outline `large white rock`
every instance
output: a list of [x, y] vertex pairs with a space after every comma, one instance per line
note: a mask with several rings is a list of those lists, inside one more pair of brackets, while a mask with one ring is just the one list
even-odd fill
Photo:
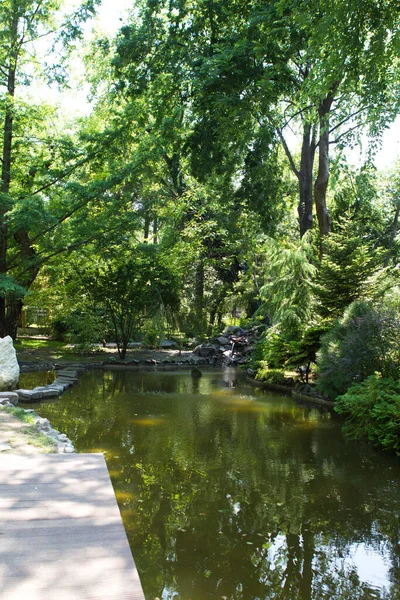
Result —
[[20, 370], [16, 356], [16, 352], [14, 347], [12, 338], [8, 336], [4, 338], [0, 338], [0, 391], [16, 389], [19, 380]]

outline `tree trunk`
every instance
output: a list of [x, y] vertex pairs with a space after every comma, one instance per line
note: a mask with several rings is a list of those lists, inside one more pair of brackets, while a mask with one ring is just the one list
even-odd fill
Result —
[[217, 316], [219, 317], [221, 310], [221, 305], [222, 305], [226, 295], [227, 289], [224, 285], [217, 295], [211, 307], [210, 313], [208, 330], [208, 334], [211, 335]]
[[203, 259], [200, 259], [196, 266], [195, 279], [195, 297], [194, 304], [196, 319], [197, 328], [199, 329], [199, 333], [202, 332], [204, 325], [204, 264]]
[[400, 201], [397, 205], [394, 218], [391, 226], [388, 247], [388, 251], [386, 255], [384, 263], [384, 267], [388, 267], [392, 253], [394, 240], [396, 236], [398, 225], [400, 210]]
[[329, 178], [329, 133], [327, 124], [329, 119], [325, 118], [321, 118], [320, 123], [321, 135], [320, 133], [319, 147], [318, 172], [314, 187], [314, 194], [319, 230], [321, 238], [329, 234], [331, 230], [331, 221], [326, 203], [326, 196]]
[[300, 168], [298, 172], [299, 190], [299, 202], [298, 209], [300, 232], [301, 239], [307, 231], [312, 228], [313, 220], [313, 169], [315, 154], [315, 136], [313, 128], [309, 124], [305, 124], [303, 130], [303, 135], [301, 151], [301, 157]]
[[18, 326], [21, 322], [22, 318], [23, 300], [20, 298], [8, 304], [7, 309], [6, 321], [7, 335], [10, 335], [15, 341], [17, 337]]
[[144, 219], [144, 242], [147, 243], [148, 243], [149, 238], [150, 226], [150, 217], [148, 213], [146, 212]]
[[156, 244], [158, 243], [158, 219], [157, 215], [155, 215], [153, 221], [153, 243]]
[[[3, 146], [2, 159], [1, 182], [1, 191], [3, 195], [2, 203], [0, 206], [0, 275], [5, 275], [7, 272], [8, 227], [7, 226], [6, 214], [9, 209], [9, 203], [7, 197], [10, 191], [11, 173], [12, 142], [13, 136], [13, 121], [16, 71], [18, 55], [17, 45], [18, 33], [18, 14], [17, 7], [13, 4], [13, 11], [10, 26], [10, 53], [7, 78], [7, 93], [3, 133]], [[0, 337], [5, 337], [8, 333], [8, 328], [6, 316], [6, 300], [5, 295], [0, 297]]]
[[316, 180], [314, 186], [314, 195], [320, 235], [322, 238], [330, 234], [331, 228], [331, 221], [327, 207], [326, 200], [326, 196], [329, 179], [329, 115], [334, 99], [334, 94], [339, 84], [337, 81], [334, 85], [332, 90], [321, 103], [318, 108], [319, 120], [319, 148], [318, 171]]

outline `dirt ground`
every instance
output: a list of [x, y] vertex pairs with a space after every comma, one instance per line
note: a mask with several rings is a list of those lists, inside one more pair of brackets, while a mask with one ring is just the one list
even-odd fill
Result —
[[[56, 349], [46, 348], [38, 348], [30, 350], [21, 350], [16, 346], [18, 360], [25, 362], [38, 362], [43, 361], [68, 363], [66, 362], [99, 363], [110, 360], [119, 360], [118, 353], [115, 348], [102, 348], [95, 352], [81, 353]], [[124, 363], [134, 359], [141, 361], [148, 359], [153, 359], [160, 363], [164, 360], [173, 360], [178, 362], [197, 358], [191, 351], [187, 350], [180, 351], [173, 349], [158, 350], [150, 349], [137, 348], [133, 349], [128, 349], [126, 355]]]
[[[3, 409], [0, 412], [0, 469], [1, 467], [1, 455], [10, 453], [27, 454], [33, 454], [55, 452], [55, 447], [44, 435], [38, 432], [33, 424], [22, 421]], [[11, 449], [4, 449], [9, 445]]]

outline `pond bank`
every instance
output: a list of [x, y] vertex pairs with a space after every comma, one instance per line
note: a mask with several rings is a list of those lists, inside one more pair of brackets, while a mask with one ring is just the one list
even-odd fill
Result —
[[283, 385], [262, 381], [258, 381], [248, 375], [248, 380], [256, 387], [267, 390], [278, 392], [290, 396], [295, 400], [304, 401], [331, 408], [334, 409], [334, 402], [318, 395], [304, 393], [293, 385]]
[[74, 453], [75, 449], [72, 443], [65, 434], [61, 433], [52, 427], [47, 419], [42, 418], [32, 410], [0, 405], [0, 452], [7, 454], [13, 453], [24, 454], [57, 453]]

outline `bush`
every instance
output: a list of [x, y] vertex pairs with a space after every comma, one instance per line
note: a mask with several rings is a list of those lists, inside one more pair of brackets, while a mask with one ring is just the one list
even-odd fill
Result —
[[345, 311], [344, 315], [322, 339], [321, 347], [317, 355], [318, 371], [319, 375], [317, 383], [318, 389], [322, 392], [333, 398], [345, 393], [353, 383], [360, 383], [375, 372], [379, 372], [384, 377], [400, 378], [400, 350], [398, 341], [400, 337], [400, 318], [398, 312], [391, 307], [383, 305], [376, 307], [371, 304], [362, 302], [355, 302]]
[[284, 366], [288, 358], [288, 351], [286, 342], [281, 335], [277, 332], [276, 328], [272, 327], [265, 332], [265, 333], [256, 343], [253, 353], [252, 360], [252, 368], [258, 369], [263, 364], [267, 363], [270, 368], [277, 369]]
[[346, 422], [344, 428], [345, 434], [354, 439], [366, 438], [374, 444], [389, 450], [393, 450], [400, 456], [400, 382], [389, 378], [382, 378], [377, 374], [373, 374], [361, 383], [354, 385], [343, 395], [338, 397], [335, 406], [335, 411], [346, 416]]
[[55, 340], [66, 341], [70, 343], [85, 346], [97, 343], [106, 335], [107, 329], [107, 322], [104, 316], [92, 311], [74, 310], [70, 315], [56, 318], [52, 323], [52, 338]]
[[322, 323], [318, 326], [312, 326], [306, 327], [300, 336], [296, 339], [286, 340], [284, 336], [279, 333], [276, 327], [271, 327], [257, 343], [252, 358], [251, 368], [256, 369], [262, 369], [261, 365], [266, 364], [272, 369], [296, 369], [303, 377], [302, 372], [305, 376], [306, 383], [311, 369], [310, 364], [315, 362], [316, 353], [320, 344], [320, 337], [326, 330], [326, 325]]
[[266, 363], [261, 369], [257, 372], [256, 379], [268, 383], [274, 384], [285, 385], [287, 382], [285, 375], [285, 371], [281, 369], [269, 369]]
[[60, 341], [64, 341], [64, 337], [68, 330], [68, 324], [65, 317], [58, 317], [52, 321], [51, 326], [51, 336], [53, 340]]

